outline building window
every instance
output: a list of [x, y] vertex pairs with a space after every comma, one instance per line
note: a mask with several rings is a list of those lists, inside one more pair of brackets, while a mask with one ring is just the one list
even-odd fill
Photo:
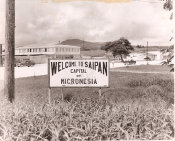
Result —
[[36, 47], [34, 50], [33, 48], [33, 52], [37, 52], [37, 51]]
[[45, 52], [47, 52], [47, 48], [45, 48]]

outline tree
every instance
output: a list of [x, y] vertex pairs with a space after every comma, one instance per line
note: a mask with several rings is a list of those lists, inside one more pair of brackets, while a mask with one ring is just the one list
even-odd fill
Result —
[[108, 42], [101, 48], [106, 51], [111, 51], [113, 55], [114, 59], [116, 56], [120, 56], [122, 62], [124, 62], [123, 57], [123, 55], [129, 55], [130, 51], [130, 50], [134, 50], [134, 48], [130, 45], [132, 44], [128, 41], [129, 40], [123, 37], [121, 37], [121, 38], [115, 41], [111, 42]]
[[137, 45], [136, 48], [144, 48], [144, 46], [142, 45]]
[[164, 9], [171, 11], [173, 8], [173, 4], [172, 0], [163, 0], [165, 1], [164, 6], [163, 4]]
[[[171, 68], [170, 72], [174, 72], [174, 45], [172, 45], [167, 49], [163, 49], [160, 51], [164, 54], [167, 54], [168, 56], [167, 60], [163, 61], [162, 64], [163, 65], [167, 65]], [[163, 6], [164, 9], [167, 10], [171, 11], [173, 8], [173, 4], [172, 0], [166, 0]], [[173, 13], [172, 11], [170, 18], [171, 21], [173, 17]], [[174, 40], [173, 39], [173, 37], [171, 37], [170, 41]]]
[[162, 49], [161, 51], [162, 53], [167, 55], [168, 58], [166, 58], [168, 59], [162, 62], [162, 65], [166, 65], [170, 67], [170, 69], [171, 67], [170, 72], [174, 72], [174, 61], [173, 63], [174, 59], [174, 45], [172, 45], [167, 49]]

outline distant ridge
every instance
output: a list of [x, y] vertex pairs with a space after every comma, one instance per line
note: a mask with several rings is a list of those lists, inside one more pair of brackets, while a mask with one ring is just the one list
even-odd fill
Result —
[[[64, 45], [77, 46], [81, 47], [82, 52], [83, 51], [94, 50], [101, 50], [101, 47], [105, 45], [107, 43], [105, 42], [95, 42], [85, 41], [78, 39], [70, 39], [63, 41], [60, 43], [60, 41], [47, 42], [35, 43], [28, 44], [24, 45], [17, 46], [14, 48], [20, 48], [33, 47], [31, 48], [46, 47], [55, 46], [60, 44]], [[148, 51], [160, 51], [162, 49], [166, 49], [168, 48], [168, 44], [167, 46], [163, 46], [159, 45], [161, 46], [148, 46]], [[142, 48], [135, 47], [138, 45], [133, 45], [134, 49], [133, 53], [134, 52], [145, 52], [147, 49], [147, 47], [145, 46], [140, 47]], [[5, 50], [4, 48], [3, 52]]]
[[98, 50], [102, 48], [100, 47], [106, 43], [104, 42], [93, 42], [85, 41], [78, 39], [69, 39], [67, 40], [66, 40], [62, 42], [61, 43], [61, 44], [66, 45], [78, 46], [81, 47], [81, 50]]

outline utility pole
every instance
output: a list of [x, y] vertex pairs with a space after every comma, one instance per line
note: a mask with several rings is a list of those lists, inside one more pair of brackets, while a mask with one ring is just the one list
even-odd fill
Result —
[[15, 87], [14, 72], [14, 59], [15, 41], [15, 0], [6, 0], [6, 18], [5, 35], [5, 64], [4, 81], [4, 93], [7, 99], [12, 103], [14, 100]]
[[0, 44], [0, 67], [4, 66], [3, 65], [2, 58], [2, 44]]
[[84, 49], [84, 38], [83, 40], [83, 51]]
[[148, 64], [148, 40], [147, 42], [147, 66]]

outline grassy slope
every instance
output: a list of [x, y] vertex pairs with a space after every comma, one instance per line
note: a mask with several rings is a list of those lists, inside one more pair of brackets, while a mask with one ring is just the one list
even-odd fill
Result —
[[105, 55], [105, 51], [101, 50], [92, 50], [88, 51], [81, 51], [81, 55], [84, 56], [90, 56], [94, 57], [103, 56]]
[[[166, 49], [169, 47], [167, 46], [149, 46], [148, 49], [148, 51], [160, 51], [162, 49]], [[136, 48], [135, 46], [134, 51], [135, 52], [146, 52], [147, 51], [147, 47], [140, 48]]]
[[169, 67], [160, 65], [140, 65], [136, 66], [131, 66], [116, 68], [111, 69], [114, 70], [125, 70], [128, 71], [126, 70], [131, 71], [136, 71], [151, 72], [165, 72], [169, 73], [170, 69]]
[[[96, 42], [84, 41], [84, 48], [94, 50], [98, 50], [103, 46], [104, 46], [106, 42]], [[69, 39], [64, 41], [63, 40], [62, 44], [69, 45], [78, 46], [82, 47], [83, 45], [83, 40], [77, 39]], [[162, 49], [168, 48], [168, 46], [149, 46], [148, 49], [150, 51], [160, 51]], [[146, 47], [140, 48], [136, 48], [134, 44], [134, 47], [135, 51], [133, 52], [138, 52], [143, 51], [144, 53], [147, 49]]]
[[[88, 56], [92, 56], [93, 57], [97, 56], [101, 56], [101, 57], [105, 55], [105, 51], [103, 50], [101, 50], [97, 48], [96, 50], [81, 51], [81, 55]], [[159, 50], [164, 49], [168, 47], [159, 47], [161, 48], [157, 47], [151, 47], [150, 46], [149, 51], [161, 51]], [[131, 52], [137, 52], [135, 53], [142, 52], [146, 52], [146, 48], [135, 48], [135, 50]]]
[[[169, 79], [173, 79], [171, 75], [161, 74], [136, 74], [120, 72], [111, 72], [110, 75], [110, 88], [103, 88], [102, 91], [106, 95], [114, 100], [118, 100], [119, 98], [123, 100], [136, 96], [144, 90], [144, 88], [139, 87], [135, 87], [133, 88], [128, 86], [128, 82], [133, 80], [142, 79], [146, 79], [159, 78], [165, 80]], [[16, 100], [19, 102], [23, 101], [23, 102], [31, 104], [34, 103], [37, 105], [43, 103], [47, 101], [48, 93], [48, 77], [46, 76], [39, 76], [37, 77], [33, 77], [16, 79]], [[70, 94], [76, 97], [92, 97], [97, 98], [98, 96], [98, 88], [64, 88], [64, 95]], [[51, 90], [51, 95], [52, 99], [54, 99], [59, 96], [61, 96], [61, 89], [59, 88], [55, 88]], [[173, 92], [169, 92], [168, 96], [169, 94], [172, 98], [173, 96]]]
[[[101, 46], [105, 43], [101, 42], [94, 42], [84, 41], [83, 43], [83, 40], [77, 39], [70, 39], [66, 40], [62, 42], [61, 43], [61, 44], [68, 45], [78, 46], [81, 47], [82, 50], [86, 49], [97, 50], [101, 48]], [[84, 44], [84, 48], [82, 48], [83, 46]]]

